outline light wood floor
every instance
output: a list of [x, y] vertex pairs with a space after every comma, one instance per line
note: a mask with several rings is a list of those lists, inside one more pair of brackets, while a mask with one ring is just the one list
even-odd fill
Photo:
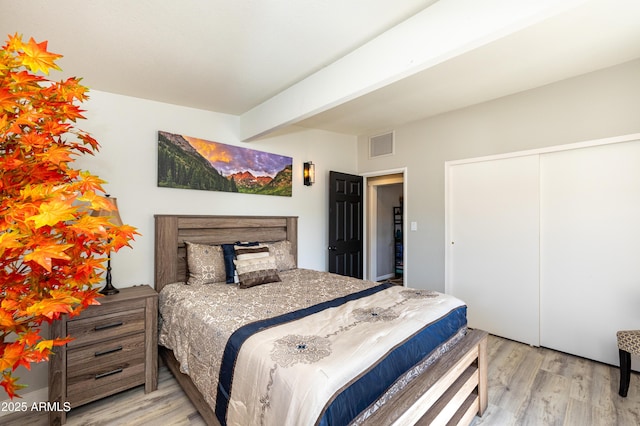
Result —
[[619, 383], [619, 368], [544, 348], [537, 348], [489, 335], [488, 353], [489, 363], [488, 379], [489, 387], [489, 406], [482, 418], [476, 417], [472, 425], [505, 425], [626, 426], [640, 426], [640, 374], [632, 374], [628, 397], [624, 399], [618, 395]]
[[[509, 425], [624, 426], [640, 425], [640, 374], [632, 374], [628, 398], [618, 396], [619, 372], [618, 368], [542, 348], [537, 348], [489, 335], [489, 406], [483, 417], [473, 420], [473, 426], [488, 425], [505, 426]], [[142, 386], [75, 409], [69, 414], [67, 424], [72, 426], [83, 425], [204, 425], [203, 421], [166, 368], [161, 368], [159, 376], [159, 386], [157, 391], [145, 395]], [[5, 424], [0, 417], [0, 423], [8, 426], [46, 424], [46, 420], [38, 422], [31, 420], [26, 424], [24, 418]]]

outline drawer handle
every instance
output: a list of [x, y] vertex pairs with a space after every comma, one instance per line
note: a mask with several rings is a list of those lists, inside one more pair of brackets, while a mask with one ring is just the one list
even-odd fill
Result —
[[95, 357], [99, 357], [100, 356], [124, 350], [122, 346], [118, 346], [118, 347], [102, 351], [95, 352], [94, 355]]
[[116, 374], [121, 373], [123, 370], [123, 368], [117, 368], [117, 369], [107, 372], [99, 374], [96, 374], [95, 377], [96, 380], [99, 379]]
[[117, 321], [119, 322], [108, 323], [110, 324], [99, 325], [94, 327], [94, 331], [98, 331], [111, 328], [122, 326], [124, 323], [121, 321]]

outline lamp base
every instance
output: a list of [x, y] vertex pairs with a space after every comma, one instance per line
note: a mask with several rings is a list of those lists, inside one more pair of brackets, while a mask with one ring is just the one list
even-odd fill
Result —
[[106, 276], [106, 284], [104, 288], [99, 291], [100, 294], [107, 295], [111, 295], [119, 293], [119, 290], [112, 285], [111, 267], [110, 262], [111, 262], [110, 253], [109, 254], [107, 263]]
[[104, 288], [99, 291], [100, 294], [107, 295], [111, 295], [119, 293], [119, 290], [116, 288], [109, 282]]

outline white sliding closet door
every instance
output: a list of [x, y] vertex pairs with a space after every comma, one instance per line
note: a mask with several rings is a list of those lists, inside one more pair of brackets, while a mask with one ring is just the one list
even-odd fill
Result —
[[541, 185], [541, 250], [540, 254], [541, 306], [541, 345], [614, 365], [619, 364], [615, 333], [620, 329], [638, 329], [640, 325], [640, 140], [572, 150], [541, 155], [540, 165]]
[[468, 306], [468, 320], [471, 327], [483, 329], [493, 334], [534, 345], [539, 345], [539, 163], [537, 155], [451, 165], [448, 169], [448, 181], [447, 232], [449, 237], [447, 255], [447, 291], [466, 302]]

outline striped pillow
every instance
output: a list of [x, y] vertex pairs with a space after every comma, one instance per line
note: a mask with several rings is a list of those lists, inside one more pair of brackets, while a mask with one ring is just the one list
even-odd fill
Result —
[[258, 285], [281, 281], [281, 280], [277, 272], [275, 257], [268, 255], [268, 248], [267, 251], [267, 256], [241, 259], [237, 259], [234, 261], [239, 280], [239, 288], [249, 288]]
[[247, 259], [260, 258], [269, 256], [269, 247], [260, 243], [259, 245], [243, 246], [238, 245], [234, 246], [236, 257], [236, 259], [241, 260]]

